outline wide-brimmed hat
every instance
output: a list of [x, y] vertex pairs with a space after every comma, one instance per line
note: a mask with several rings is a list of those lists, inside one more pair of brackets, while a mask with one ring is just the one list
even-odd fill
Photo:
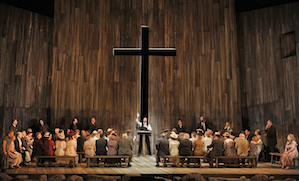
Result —
[[94, 135], [98, 134], [98, 131], [94, 130], [92, 133], [92, 135]]
[[113, 129], [112, 128], [108, 128], [107, 131], [107, 133], [113, 131]]
[[170, 134], [170, 137], [174, 139], [178, 139], [178, 135], [173, 132]]
[[168, 129], [164, 128], [162, 131], [162, 133], [168, 132]]
[[233, 139], [236, 138], [228, 132], [226, 132], [222, 135], [225, 137], [229, 137]]
[[50, 132], [46, 132], [44, 135], [45, 138], [49, 138], [51, 136]]
[[59, 134], [58, 132], [58, 138], [63, 140], [64, 138], [65, 140], [65, 136], [64, 132], [60, 132]]
[[201, 129], [199, 128], [195, 130], [202, 133], [203, 133], [205, 132]]
[[218, 137], [222, 135], [218, 132], [215, 132], [215, 136], [219, 136]]

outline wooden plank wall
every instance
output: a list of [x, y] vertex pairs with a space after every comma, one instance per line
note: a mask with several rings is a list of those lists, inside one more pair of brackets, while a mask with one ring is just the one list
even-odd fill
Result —
[[[245, 123], [249, 125], [252, 130], [259, 129], [264, 129], [268, 119], [273, 119], [278, 133], [278, 149], [283, 152], [287, 134], [294, 133], [298, 141], [299, 135], [299, 97], [298, 93], [299, 89], [299, 35], [299, 3], [293, 3], [240, 13], [237, 17], [238, 37], [239, 51], [242, 99], [242, 111]], [[296, 44], [297, 55], [286, 58], [282, 58], [281, 54], [285, 47], [288, 47], [292, 42]], [[290, 32], [294, 32], [295, 40], [286, 40], [281, 41], [281, 35], [285, 34]]]
[[0, 120], [0, 133], [1, 137], [6, 134], [12, 119], [17, 118], [19, 121], [19, 129], [24, 129], [31, 126], [33, 120], [42, 118], [46, 120], [47, 116], [48, 99], [50, 95], [48, 77], [50, 72], [49, 65], [52, 65], [52, 43], [53, 18], [45, 16], [25, 10], [0, 3], [0, 35]]
[[214, 124], [215, 129], [220, 129], [226, 121], [231, 121], [237, 131], [241, 130], [241, 109], [239, 83], [239, 69], [237, 59], [237, 39], [234, 0], [109, 0], [56, 0], [55, 5], [53, 41], [53, 55], [50, 110], [51, 108], [51, 126], [68, 127], [74, 115], [78, 117], [82, 128], [86, 126], [92, 116], [96, 116], [99, 127], [105, 128], [112, 127], [116, 129], [121, 133], [127, 129], [132, 129], [136, 135], [136, 126], [134, 120], [139, 107], [139, 56], [112, 56], [112, 47], [138, 47], [140, 43], [140, 25], [146, 25], [150, 26], [150, 47], [177, 47], [177, 57], [150, 57], [149, 119], [154, 131], [151, 138], [152, 147], [163, 128], [172, 128], [177, 124], [177, 120], [181, 118], [189, 131], [194, 130], [200, 116], [203, 115]]

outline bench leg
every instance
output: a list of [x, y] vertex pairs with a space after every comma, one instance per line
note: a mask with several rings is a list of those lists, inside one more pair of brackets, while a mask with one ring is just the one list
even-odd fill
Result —
[[273, 157], [275, 156], [271, 155], [271, 164], [275, 163], [274, 162]]
[[217, 157], [216, 159], [216, 163], [215, 167], [218, 168], [219, 164], [219, 161]]

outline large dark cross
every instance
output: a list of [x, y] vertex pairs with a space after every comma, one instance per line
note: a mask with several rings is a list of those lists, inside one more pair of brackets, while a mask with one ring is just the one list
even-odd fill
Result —
[[176, 48], [149, 48], [149, 27], [147, 26], [141, 26], [142, 31], [141, 32], [141, 48], [113, 48], [113, 55], [141, 55], [141, 68], [140, 66], [141, 71], [140, 86], [140, 106], [139, 111], [141, 119], [148, 116], [148, 88], [149, 66], [149, 55], [168, 56], [176, 56]]

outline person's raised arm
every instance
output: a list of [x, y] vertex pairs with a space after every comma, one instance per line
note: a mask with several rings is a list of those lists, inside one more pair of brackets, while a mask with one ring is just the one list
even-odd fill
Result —
[[140, 115], [141, 114], [137, 113], [137, 117], [135, 121], [136, 121], [136, 122], [141, 128], [142, 125], [140, 121], [139, 120]]

